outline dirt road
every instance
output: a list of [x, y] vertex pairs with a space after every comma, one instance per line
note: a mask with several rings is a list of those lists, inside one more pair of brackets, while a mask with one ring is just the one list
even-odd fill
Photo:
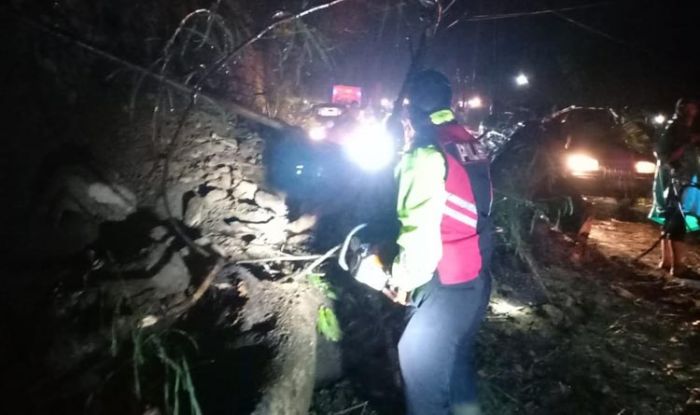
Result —
[[[651, 245], [658, 236], [658, 228], [644, 221], [642, 208], [611, 216], [608, 207], [601, 204], [593, 229], [588, 257], [582, 264], [574, 264], [569, 260], [570, 242], [555, 233], [550, 234], [538, 253], [541, 264], [539, 275], [511, 266], [509, 257], [497, 255], [494, 261], [495, 286], [488, 318], [480, 334], [478, 358], [481, 397], [484, 413], [492, 415], [519, 414], [700, 414], [700, 291], [671, 280], [653, 267], [658, 260], [658, 249], [636, 263], [632, 260]], [[394, 385], [368, 385], [368, 374], [350, 374], [342, 384], [316, 392], [314, 413], [373, 414], [396, 413], [401, 404]], [[700, 244], [693, 242], [688, 264], [697, 269], [700, 265]], [[372, 373], [381, 373], [390, 369], [375, 366]]]

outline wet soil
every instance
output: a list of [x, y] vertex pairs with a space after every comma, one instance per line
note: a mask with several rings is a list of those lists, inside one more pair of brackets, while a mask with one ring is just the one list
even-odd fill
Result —
[[[596, 218], [590, 238], [590, 248], [581, 262], [571, 261], [572, 243], [560, 234], [547, 231], [534, 251], [540, 268], [538, 275], [519, 264], [505, 251], [498, 252], [494, 260], [494, 289], [488, 317], [479, 335], [477, 355], [481, 402], [485, 414], [700, 414], [700, 358], [697, 353], [700, 342], [700, 293], [694, 284], [672, 279], [665, 272], [654, 269], [659, 257], [658, 248], [638, 262], [633, 260], [658, 238], [659, 228], [644, 220], [646, 203], [620, 207], [615, 200], [595, 200]], [[314, 398], [313, 414], [394, 414], [403, 412], [397, 370], [392, 358], [394, 341], [400, 333], [401, 311], [380, 303], [372, 312], [373, 318], [356, 317], [347, 326], [351, 339], [354, 332], [381, 329], [377, 322], [385, 316], [395, 322], [391, 330], [380, 330], [368, 341], [342, 344], [346, 362], [371, 365], [372, 369], [348, 370], [340, 383], [317, 391]], [[700, 270], [700, 244], [691, 238], [688, 266]]]

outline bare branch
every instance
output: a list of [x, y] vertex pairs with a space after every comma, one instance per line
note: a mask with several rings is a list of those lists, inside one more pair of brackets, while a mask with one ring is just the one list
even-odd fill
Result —
[[557, 12], [561, 12], [585, 9], [610, 5], [609, 1], [566, 7], [555, 9], [546, 9], [522, 12], [505, 13], [497, 14], [478, 15], [469, 17], [465, 15], [455, 20], [445, 28], [449, 29], [461, 22], [467, 22], [486, 21], [508, 19], [513, 18], [534, 16], [548, 14], [556, 14]]

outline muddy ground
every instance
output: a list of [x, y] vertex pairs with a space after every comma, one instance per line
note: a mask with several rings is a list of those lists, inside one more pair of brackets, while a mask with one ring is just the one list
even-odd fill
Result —
[[[637, 263], [632, 261], [658, 238], [658, 228], [644, 220], [646, 203], [622, 209], [615, 200], [595, 198], [596, 214], [588, 255], [581, 264], [574, 265], [569, 259], [571, 242], [553, 232], [546, 232], [535, 252], [542, 266], [539, 277], [517, 266], [511, 255], [499, 251], [494, 261], [495, 287], [488, 317], [479, 336], [478, 362], [482, 405], [486, 414], [700, 414], [700, 358], [697, 352], [700, 345], [700, 296], [693, 281], [670, 280], [665, 273], [654, 268], [659, 254], [657, 249]], [[343, 382], [317, 391], [314, 398], [314, 414], [400, 414], [401, 402], [391, 350], [382, 352], [380, 342], [390, 346], [399, 334], [395, 326], [392, 333], [382, 336], [376, 321], [368, 317], [364, 324], [356, 321], [354, 327], [348, 327], [348, 336], [378, 329], [373, 341], [363, 340], [348, 341], [354, 349], [346, 359], [358, 366], [349, 369]], [[700, 245], [695, 240], [690, 247], [689, 266], [700, 270]], [[399, 321], [401, 311], [390, 308], [377, 314]]]

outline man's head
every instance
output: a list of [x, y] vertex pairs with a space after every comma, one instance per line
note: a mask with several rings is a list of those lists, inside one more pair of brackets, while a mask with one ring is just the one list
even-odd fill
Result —
[[677, 101], [676, 106], [676, 116], [682, 119], [687, 120], [693, 120], [699, 115], [700, 111], [700, 106], [696, 99], [682, 98]]
[[427, 121], [431, 113], [450, 108], [452, 97], [452, 90], [449, 81], [446, 76], [439, 72], [434, 70], [424, 70], [413, 75], [409, 81], [407, 92], [407, 97], [409, 101], [409, 115], [413, 123], [419, 123]]

